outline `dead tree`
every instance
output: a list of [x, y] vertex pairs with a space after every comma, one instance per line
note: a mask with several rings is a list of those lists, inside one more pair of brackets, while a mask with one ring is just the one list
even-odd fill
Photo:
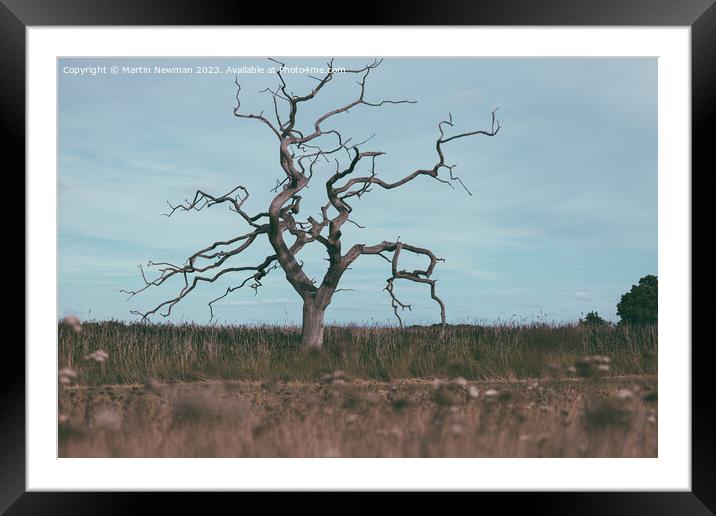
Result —
[[[346, 221], [359, 225], [350, 218], [353, 211], [352, 203], [377, 187], [387, 190], [403, 187], [415, 179], [426, 177], [451, 186], [458, 184], [471, 195], [444, 156], [444, 146], [452, 141], [477, 135], [494, 136], [501, 128], [493, 112], [490, 130], [475, 130], [449, 135], [445, 132], [454, 125], [452, 115], [437, 124], [436, 161], [430, 168], [420, 168], [392, 182], [382, 179], [376, 171], [376, 160], [383, 152], [366, 149], [367, 141], [355, 143], [327, 125], [332, 118], [354, 108], [414, 103], [410, 100], [369, 101], [366, 97], [366, 80], [383, 60], [377, 60], [359, 69], [339, 69], [340, 75], [357, 75], [357, 98], [322, 115], [313, 122], [310, 132], [297, 129], [297, 117], [302, 104], [313, 99], [338, 75], [331, 60], [327, 65], [327, 73], [321, 77], [310, 77], [318, 82], [305, 96], [289, 92], [283, 72], [284, 64], [277, 61], [278, 86], [262, 91], [272, 98], [273, 115], [243, 113], [240, 100], [241, 86], [236, 78], [236, 104], [233, 113], [237, 118], [255, 120], [267, 127], [276, 139], [282, 173], [273, 191], [275, 195], [266, 211], [252, 214], [244, 209], [250, 193], [241, 185], [222, 195], [215, 195], [199, 190], [192, 199], [169, 207], [168, 217], [179, 211], [198, 211], [223, 203], [249, 226], [247, 232], [224, 241], [217, 241], [194, 253], [181, 265], [150, 261], [147, 266], [157, 269], [158, 277], [148, 279], [143, 267], [139, 267], [144, 284], [139, 290], [125, 291], [131, 297], [151, 287], [159, 286], [177, 275], [183, 280], [183, 286], [177, 295], [146, 312], [132, 311], [145, 321], [154, 314], [169, 316], [173, 307], [201, 283], [212, 283], [227, 274], [245, 274], [241, 280], [208, 304], [213, 319], [213, 304], [238, 289], [248, 287], [257, 290], [265, 276], [280, 266], [287, 280], [303, 301], [302, 344], [308, 347], [321, 347], [323, 339], [325, 313], [345, 272], [361, 255], [372, 255], [385, 259], [391, 266], [385, 289], [390, 297], [392, 308], [401, 326], [400, 312], [411, 307], [397, 298], [394, 289], [396, 280], [402, 279], [427, 285], [432, 299], [440, 306], [441, 324], [445, 325], [445, 305], [436, 292], [436, 280], [431, 278], [439, 258], [429, 249], [397, 241], [385, 241], [373, 245], [357, 244], [343, 251], [341, 239]], [[330, 166], [325, 185], [327, 200], [316, 217], [298, 218], [301, 208], [301, 192], [317, 175], [317, 169], [326, 164]], [[315, 243], [325, 248], [328, 264], [324, 277], [318, 286], [305, 272], [297, 256], [305, 246]], [[259, 237], [268, 239], [274, 252], [257, 265], [227, 266], [226, 262], [252, 245]], [[400, 255], [407, 252], [423, 256], [427, 262], [425, 269], [408, 271], [400, 268]], [[367, 169], [362, 176], [357, 173], [359, 167]]]

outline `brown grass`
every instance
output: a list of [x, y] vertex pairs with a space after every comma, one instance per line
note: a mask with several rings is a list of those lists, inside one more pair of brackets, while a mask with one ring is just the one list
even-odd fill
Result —
[[656, 327], [515, 326], [451, 326], [442, 340], [438, 328], [330, 327], [322, 352], [302, 352], [297, 327], [215, 327], [125, 324], [106, 322], [83, 324], [80, 329], [64, 323], [59, 326], [59, 453], [61, 457], [653, 457], [657, 455]]
[[60, 457], [653, 457], [657, 456], [656, 377], [627, 378], [496, 382], [466, 382], [462, 380], [436, 384], [426, 381], [381, 382], [341, 380], [328, 383], [268, 382], [210, 382], [153, 386], [64, 387], [60, 394]]
[[[300, 350], [300, 329], [293, 327], [269, 327], [123, 324], [118, 322], [83, 323], [81, 333], [62, 323], [59, 327], [59, 367], [69, 367], [77, 372], [77, 382], [88, 385], [142, 383], [148, 376], [167, 381], [186, 381], [210, 379], [316, 381], [324, 374], [340, 369], [354, 377], [381, 380], [460, 376], [470, 379], [517, 379], [561, 375], [584, 355], [606, 355], [611, 357], [610, 375], [656, 374], [657, 326], [633, 327], [593, 327], [574, 325], [557, 326], [544, 324], [483, 326], [461, 325], [448, 327], [445, 338], [441, 340], [439, 328], [430, 327], [396, 328], [347, 326], [327, 328], [323, 352], [318, 356], [308, 355]], [[110, 355], [105, 364], [85, 359], [86, 355], [103, 349]]]

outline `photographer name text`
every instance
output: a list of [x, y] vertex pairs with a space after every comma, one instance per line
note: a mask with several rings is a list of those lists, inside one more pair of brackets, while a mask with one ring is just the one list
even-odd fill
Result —
[[72, 66], [66, 66], [61, 69], [63, 74], [86, 77], [90, 77], [102, 75], [233, 75], [256, 74], [274, 74], [278, 72], [289, 74], [327, 74], [330, 70], [335, 74], [341, 73], [346, 69], [315, 66], [257, 66], [253, 65], [245, 66], [125, 66], [86, 66], [82, 67]]

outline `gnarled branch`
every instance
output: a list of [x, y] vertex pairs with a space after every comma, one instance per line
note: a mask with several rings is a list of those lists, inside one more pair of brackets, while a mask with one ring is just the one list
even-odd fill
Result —
[[[444, 302], [436, 293], [436, 280], [430, 278], [437, 263], [444, 260], [435, 256], [433, 252], [428, 249], [406, 244], [399, 241], [393, 242], [384, 241], [379, 244], [371, 246], [360, 244], [355, 244], [343, 258], [342, 263], [343, 267], [347, 267], [361, 255], [377, 255], [391, 262], [391, 275], [387, 280], [387, 285], [385, 289], [391, 297], [391, 305], [402, 329], [403, 323], [398, 310], [411, 309], [411, 305], [403, 303], [394, 294], [394, 282], [398, 279], [403, 279], [418, 283], [429, 284], [431, 297], [440, 307], [442, 326], [446, 325], [446, 314]], [[425, 256], [430, 260], [426, 269], [418, 269], [411, 271], [399, 268], [399, 257], [402, 250]], [[382, 253], [392, 252], [394, 256], [390, 260]]]
[[[443, 145], [451, 141], [476, 135], [495, 136], [501, 128], [499, 121], [496, 117], [496, 108], [492, 113], [492, 124], [490, 130], [479, 130], [466, 132], [449, 137], [445, 137], [443, 125], [453, 126], [452, 113], [447, 120], [441, 121], [438, 125], [440, 135], [436, 142], [436, 151], [439, 159], [431, 169], [418, 169], [397, 181], [389, 182], [384, 181], [373, 172], [370, 176], [352, 178], [339, 188], [335, 188], [336, 194], [343, 194], [342, 199], [364, 194], [368, 185], [377, 185], [387, 190], [399, 187], [421, 176], [426, 175], [451, 186], [450, 181], [458, 181], [468, 194], [472, 195], [459, 177], [452, 172], [456, 166], [446, 164]], [[448, 170], [450, 179], [445, 181], [439, 177], [439, 171], [444, 168]], [[366, 156], [376, 156], [384, 153], [364, 153], [357, 154], [357, 161]], [[354, 185], [361, 185], [357, 190], [349, 191]]]
[[[227, 193], [217, 197], [197, 189], [192, 201], [185, 199], [184, 202], [177, 205], [173, 205], [167, 201], [171, 210], [164, 216], [171, 217], [177, 210], [186, 211], [201, 211], [202, 209], [226, 202], [230, 203], [230, 209], [243, 217], [249, 225], [257, 228], [261, 226], [255, 221], [270, 215], [266, 212], [262, 212], [250, 217], [241, 207], [250, 195], [244, 186], [239, 185]], [[244, 194], [243, 198], [240, 193]]]

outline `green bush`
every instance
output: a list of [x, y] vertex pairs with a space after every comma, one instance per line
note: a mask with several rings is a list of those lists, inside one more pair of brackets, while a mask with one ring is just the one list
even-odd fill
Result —
[[589, 311], [584, 318], [580, 318], [579, 321], [580, 325], [593, 326], [605, 326], [609, 324], [606, 320], [601, 317], [596, 311]]

